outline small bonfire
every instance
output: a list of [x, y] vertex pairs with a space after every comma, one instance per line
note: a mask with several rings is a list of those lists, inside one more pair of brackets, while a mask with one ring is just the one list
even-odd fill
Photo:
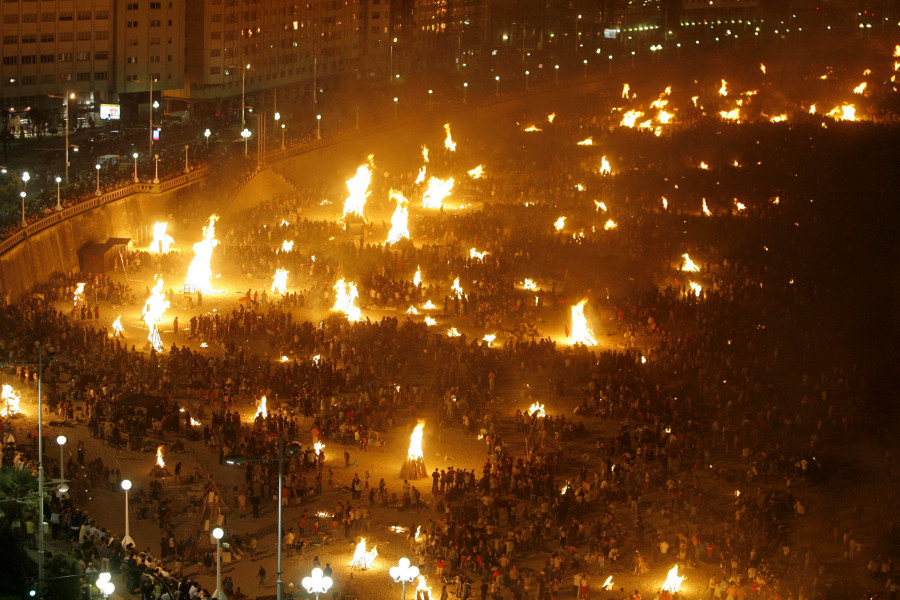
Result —
[[373, 546], [372, 550], [367, 550], [366, 545], [366, 538], [361, 538], [356, 547], [350, 565], [351, 569], [370, 569], [374, 564], [375, 558], [378, 556], [377, 547]]
[[400, 477], [406, 479], [417, 479], [424, 478], [429, 476], [424, 462], [424, 458], [422, 446], [424, 426], [425, 424], [424, 420], [419, 420], [411, 435], [407, 458], [403, 465], [400, 473]]
[[164, 458], [164, 445], [158, 445], [156, 452], [156, 461], [152, 468], [151, 467], [150, 475], [156, 477], [165, 477], [170, 475], [169, 471], [167, 470]]

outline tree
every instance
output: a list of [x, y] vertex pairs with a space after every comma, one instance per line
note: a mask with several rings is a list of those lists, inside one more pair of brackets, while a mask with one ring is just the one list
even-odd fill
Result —
[[81, 587], [84, 582], [82, 578], [77, 576], [81, 573], [79, 565], [75, 558], [68, 554], [62, 553], [56, 553], [45, 560], [44, 569], [45, 583], [42, 596], [46, 598], [56, 600], [81, 600]]
[[36, 500], [38, 484], [37, 479], [30, 470], [11, 468], [0, 469], [0, 499], [16, 499], [16, 500], [28, 498]]

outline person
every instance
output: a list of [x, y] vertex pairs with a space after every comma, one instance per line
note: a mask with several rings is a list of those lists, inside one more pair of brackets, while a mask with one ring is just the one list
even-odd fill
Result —
[[331, 566], [330, 568], [330, 563], [326, 563], [326, 565], [324, 569], [323, 570], [323, 576], [326, 577], [331, 577], [332, 573], [333, 572]]
[[258, 572], [258, 576], [259, 586], [264, 588], [265, 584], [266, 572], [265, 567], [261, 565]]

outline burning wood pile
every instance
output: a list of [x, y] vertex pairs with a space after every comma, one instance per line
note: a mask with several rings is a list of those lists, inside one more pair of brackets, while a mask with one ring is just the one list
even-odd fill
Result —
[[407, 458], [400, 472], [400, 477], [406, 479], [414, 479], [427, 478], [429, 475], [425, 466], [422, 445], [425, 421], [419, 420], [410, 438]]
[[366, 538], [361, 538], [355, 549], [353, 557], [350, 564], [351, 569], [361, 569], [365, 570], [371, 568], [374, 564], [375, 559], [378, 555], [377, 548], [373, 546], [372, 550], [367, 550], [366, 545]]
[[2, 399], [4, 402], [4, 406], [2, 410], [0, 410], [0, 416], [7, 418], [23, 414], [20, 407], [21, 397], [10, 385], [2, 385]]
[[164, 458], [164, 445], [158, 445], [156, 452], [156, 462], [152, 468], [151, 467], [150, 475], [154, 477], [165, 477], [171, 475], [166, 466]]

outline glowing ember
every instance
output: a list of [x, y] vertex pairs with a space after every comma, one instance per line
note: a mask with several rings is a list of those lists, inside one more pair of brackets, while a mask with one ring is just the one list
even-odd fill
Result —
[[817, 107], [816, 104], [812, 104], [809, 109], [809, 114], [816, 114]]
[[696, 108], [698, 105], [699, 96], [692, 96], [691, 99], [693, 106]]
[[599, 172], [603, 175], [607, 175], [611, 174], [611, 168], [610, 164], [605, 155], [601, 159], [601, 166]]
[[267, 397], [263, 395], [257, 405], [257, 409], [255, 414], [254, 419], [258, 417], [267, 418], [268, 414], [267, 407]]
[[557, 231], [561, 231], [565, 226], [566, 217], [565, 216], [561, 216], [555, 221], [554, 226]]
[[634, 128], [636, 123], [639, 118], [643, 116], [642, 112], [634, 110], [630, 110], [624, 114], [622, 119], [620, 125], [625, 127]]
[[721, 81], [721, 85], [718, 91], [718, 94], [723, 97], [725, 97], [728, 95], [728, 91], [727, 84], [726, 80], [722, 79]]
[[691, 281], [689, 284], [691, 291], [696, 295], [694, 296], [698, 296], [701, 294], [702, 290], [702, 286], [699, 284], [695, 282]]
[[678, 575], [678, 567], [676, 564], [668, 573], [665, 581], [662, 586], [662, 591], [666, 591], [676, 593], [680, 591], [682, 581], [685, 579]]
[[484, 170], [483, 165], [479, 165], [474, 168], [468, 171], [468, 175], [474, 179], [478, 179], [484, 176]]
[[165, 468], [164, 453], [163, 454], [164, 449], [164, 445], [158, 445], [156, 452], [156, 466], [161, 469]]
[[577, 145], [584, 146], [592, 146], [594, 143], [592, 137], [589, 137], [585, 139], [578, 142], [577, 141]]
[[430, 299], [423, 305], [423, 310], [434, 310], [437, 308]]
[[283, 253], [287, 253], [292, 252], [294, 244], [293, 240], [290, 241], [286, 240], [282, 242], [281, 252]]
[[411, 306], [407, 309], [406, 314], [414, 315], [416, 315], [418, 314], [418, 310], [413, 306]]
[[402, 534], [408, 533], [408, 529], [406, 527], [395, 525], [391, 526], [389, 526], [389, 530], [395, 533]]
[[666, 198], [662, 196], [661, 200], [663, 207], [664, 211], [668, 209], [668, 202]]
[[454, 327], [453, 327], [449, 329], [447, 333], [448, 337], [460, 337], [461, 335], [459, 331]]
[[423, 437], [425, 421], [423, 420], [419, 420], [411, 435], [407, 456], [408, 460], [412, 461], [424, 458], [422, 443], [423, 443]]
[[770, 117], [770, 122], [774, 123], [783, 122], [787, 120], [788, 118], [786, 114], [782, 114]]
[[350, 564], [350, 568], [369, 569], [374, 565], [375, 558], [378, 556], [377, 547], [373, 547], [372, 549], [367, 551], [366, 546], [366, 539], [362, 538], [355, 548], [354, 554]]
[[408, 200], [398, 191], [391, 189], [389, 195], [397, 203], [396, 208], [391, 218], [391, 228], [386, 243], [389, 244], [394, 244], [403, 239], [410, 239], [410, 233], [408, 227]]
[[4, 410], [0, 412], [0, 416], [8, 418], [22, 413], [20, 406], [21, 399], [19, 394], [9, 385], [3, 385], [0, 393], [0, 397], [5, 403]]
[[478, 252], [474, 247], [469, 250], [469, 257], [472, 259], [483, 260], [489, 253], [488, 251]]
[[709, 165], [703, 161], [701, 161], [699, 165], [699, 168], [702, 170], [707, 170], [709, 169]]
[[423, 195], [422, 206], [425, 208], [438, 209], [442, 208], [442, 202], [452, 191], [454, 184], [454, 179], [452, 178], [445, 180], [440, 179], [436, 177], [431, 177], [428, 182], [428, 186]]
[[158, 323], [162, 318], [165, 311], [169, 306], [169, 302], [166, 298], [163, 290], [164, 284], [161, 278], [156, 281], [150, 296], [146, 301], [142, 311], [142, 319], [148, 327], [148, 342], [157, 352], [162, 351], [163, 347], [158, 328]]
[[583, 300], [571, 308], [572, 328], [570, 334], [571, 344], [582, 344], [588, 346], [596, 346], [597, 342], [593, 336], [593, 332], [587, 324], [587, 320], [584, 314], [584, 307], [587, 300]]
[[496, 339], [496, 334], [487, 334], [482, 338], [487, 344], [489, 348]]
[[282, 361], [280, 362], [289, 362], [290, 360], [290, 358], [286, 355], [282, 355], [280, 360]]
[[274, 275], [271, 290], [274, 293], [284, 294], [286, 290], [289, 271], [280, 268], [276, 270]]
[[148, 249], [149, 252], [164, 253], [169, 251], [170, 247], [174, 241], [172, 237], [167, 234], [167, 222], [156, 222], [153, 226], [153, 239]]
[[734, 201], [735, 207], [737, 211], [743, 211], [746, 209], [746, 205], [742, 203], [736, 199], [734, 199]]
[[624, 99], [628, 99], [630, 96], [630, 86], [628, 83], [624, 83], [623, 86], [622, 93], [621, 97]]
[[766, 69], [766, 65], [762, 63], [760, 63], [760, 69], [763, 74], [766, 74], [767, 70]]
[[723, 120], [729, 120], [731, 121], [740, 122], [740, 117], [741, 117], [739, 108], [735, 108], [730, 111], [720, 111], [720, 115]]
[[688, 253], [682, 255], [684, 263], [681, 269], [682, 271], [693, 272], [699, 272], [700, 270], [699, 266], [693, 262]]
[[702, 198], [702, 211], [705, 216], [712, 216], [712, 214], [707, 204], [706, 198]]
[[369, 155], [366, 164], [361, 165], [357, 170], [355, 175], [346, 181], [349, 194], [344, 202], [342, 219], [352, 214], [364, 220], [364, 208], [367, 200], [370, 194], [369, 187], [371, 182], [373, 162], [374, 155]]
[[604, 229], [607, 230], [612, 230], [617, 228], [617, 224], [614, 220], [610, 219], [608, 219], [606, 223], [604, 225]]
[[854, 105], [850, 104], [845, 104], [834, 108], [834, 109], [827, 114], [837, 120], [856, 121], [856, 110]]
[[551, 124], [554, 122], [556, 115], [555, 113], [551, 113], [547, 115], [547, 121]]
[[114, 333], [114, 337], [117, 336], [124, 336], [124, 328], [121, 322], [121, 316], [118, 316], [112, 324], [112, 328]]
[[459, 277], [456, 277], [451, 287], [451, 290], [456, 298], [464, 298], [465, 294], [460, 284]]
[[419, 267], [417, 267], [417, 269], [414, 275], [413, 282], [414, 286], [419, 286], [421, 283], [422, 278], [421, 277], [421, 271]]
[[209, 217], [208, 225], [203, 228], [203, 239], [193, 245], [194, 257], [189, 266], [186, 280], [186, 284], [201, 292], [208, 293], [212, 290], [209, 280], [212, 275], [210, 264], [213, 250], [219, 243], [215, 236], [215, 224], [219, 217], [215, 213]]
[[522, 285], [524, 290], [530, 290], [535, 291], [538, 289], [537, 286], [533, 280], [531, 279], [526, 278], [523, 283]]
[[332, 310], [344, 313], [350, 322], [357, 322], [362, 319], [361, 310], [356, 304], [358, 297], [358, 293], [356, 284], [352, 282], [345, 282], [344, 279], [339, 279], [334, 286], [335, 294], [336, 292], [335, 303]]
[[528, 412], [529, 416], [546, 417], [545, 406], [541, 403], [535, 402], [529, 407]]
[[456, 148], [456, 144], [453, 140], [451, 135], [450, 124], [446, 122], [443, 127], [446, 133], [444, 143], [444, 147], [451, 152], [455, 152]]
[[425, 317], [424, 321], [427, 326], [433, 326], [437, 324], [436, 320], [434, 318], [430, 317]]
[[321, 442], [317, 441], [313, 444], [313, 448], [317, 457], [318, 456], [320, 455], [324, 452], [325, 444]]
[[538, 132], [542, 131], [541, 129], [534, 125], [532, 125], [527, 127], [522, 131], [527, 132]]
[[76, 289], [74, 291], [73, 298], [74, 306], [77, 307], [79, 303], [84, 300], [84, 293], [85, 283], [77, 283]]
[[862, 82], [857, 86], [853, 89], [853, 93], [858, 95], [862, 95], [865, 91], [867, 86], [867, 82]]

